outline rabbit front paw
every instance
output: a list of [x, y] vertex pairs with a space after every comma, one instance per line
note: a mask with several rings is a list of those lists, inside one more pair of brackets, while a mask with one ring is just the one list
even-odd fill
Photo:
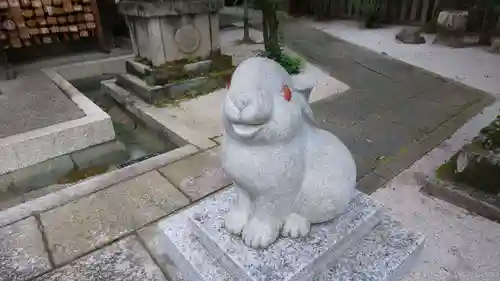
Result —
[[236, 235], [240, 235], [242, 232], [249, 219], [250, 214], [249, 210], [239, 207], [241, 208], [235, 208], [230, 211], [225, 217], [224, 221], [225, 227], [229, 232]]
[[290, 214], [285, 223], [282, 230], [282, 236], [285, 237], [295, 238], [302, 237], [306, 236], [309, 233], [310, 229], [310, 222], [305, 218], [295, 213], [291, 213], [293, 214]]
[[256, 217], [253, 217], [248, 224], [244, 227], [242, 235], [243, 240], [246, 245], [253, 248], [266, 248], [276, 241], [280, 232], [281, 224], [279, 221], [273, 218], [260, 219]]

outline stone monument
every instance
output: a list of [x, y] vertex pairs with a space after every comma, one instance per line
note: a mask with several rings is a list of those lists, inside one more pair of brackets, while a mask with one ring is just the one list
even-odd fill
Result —
[[224, 5], [224, 0], [121, 0], [119, 4], [119, 12], [124, 15], [129, 28], [133, 47], [136, 59], [127, 61], [126, 65], [127, 73], [119, 76], [117, 80], [117, 84], [137, 94], [149, 102], [154, 102], [163, 97], [170, 99], [182, 98], [184, 94], [194, 87], [199, 87], [205, 84], [215, 84], [206, 75], [212, 72], [232, 71], [231, 57], [220, 55], [219, 36], [219, 21], [218, 12]]
[[193, 57], [207, 58], [215, 51], [219, 49], [219, 25], [218, 12], [224, 5], [224, 0], [122, 0], [119, 4], [120, 12], [125, 16], [130, 32], [135, 54], [150, 60], [153, 66], [160, 66], [168, 62]]
[[424, 243], [424, 237], [403, 228], [401, 224], [384, 214], [381, 206], [368, 196], [355, 190], [356, 168], [349, 150], [334, 135], [315, 127], [311, 109], [307, 101], [311, 85], [299, 84], [279, 64], [264, 58], [251, 58], [239, 65], [234, 74], [223, 107], [223, 119], [225, 132], [222, 143], [222, 160], [224, 169], [234, 180], [233, 186], [202, 201], [194, 206], [159, 223], [160, 236], [155, 238], [155, 244], [163, 247], [164, 256], [159, 257], [172, 280], [244, 280], [248, 281], [315, 280], [376, 281], [397, 280], [403, 276]]
[[238, 201], [226, 218], [225, 223], [227, 229], [234, 234], [241, 234], [246, 245], [255, 248], [266, 248], [277, 239], [280, 229], [283, 236], [295, 238], [307, 235], [311, 224], [329, 221], [346, 211], [348, 204], [355, 195], [356, 169], [354, 161], [348, 149], [340, 140], [330, 133], [314, 126], [312, 113], [307, 100], [308, 91], [293, 85], [291, 77], [278, 63], [266, 58], [251, 58], [240, 64], [233, 76], [223, 108], [224, 140], [222, 147], [222, 159], [223, 167], [234, 182], [239, 195]]
[[465, 46], [465, 35], [467, 28], [468, 16], [468, 11], [452, 10], [444, 10], [439, 13], [436, 23], [437, 27], [437, 34], [435, 39], [433, 43], [439, 43], [450, 47], [459, 48]]

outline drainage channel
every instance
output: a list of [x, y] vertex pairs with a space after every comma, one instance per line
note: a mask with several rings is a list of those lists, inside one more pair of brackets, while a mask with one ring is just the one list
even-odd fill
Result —
[[[75, 183], [97, 175], [102, 174], [136, 163], [179, 147], [171, 142], [166, 135], [149, 128], [140, 120], [130, 113], [111, 97], [102, 90], [100, 81], [115, 78], [109, 75], [101, 75], [79, 80], [70, 81], [76, 88], [91, 100], [111, 117], [116, 137], [113, 141], [93, 147], [91, 153], [87, 153], [84, 157], [73, 157], [81, 151], [45, 161], [50, 163], [38, 163], [39, 167], [26, 167], [27, 171], [14, 171], [15, 175], [8, 174], [0, 176], [0, 210], [2, 210], [64, 188]], [[11, 182], [2, 187], [2, 178], [11, 179], [22, 174], [30, 174], [19, 181]]]

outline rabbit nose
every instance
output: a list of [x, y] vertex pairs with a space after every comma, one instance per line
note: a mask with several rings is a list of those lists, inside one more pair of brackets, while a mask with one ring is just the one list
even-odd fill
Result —
[[245, 99], [232, 99], [232, 101], [236, 108], [241, 112], [249, 105], [249, 101]]

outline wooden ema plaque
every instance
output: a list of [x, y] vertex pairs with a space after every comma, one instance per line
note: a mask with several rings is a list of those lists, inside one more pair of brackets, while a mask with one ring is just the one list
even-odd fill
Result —
[[20, 48], [43, 44], [49, 44], [54, 42], [79, 40], [82, 38], [99, 36], [100, 23], [99, 25], [97, 6], [94, 0], [0, 0], [0, 42], [4, 49], [13, 48]]

